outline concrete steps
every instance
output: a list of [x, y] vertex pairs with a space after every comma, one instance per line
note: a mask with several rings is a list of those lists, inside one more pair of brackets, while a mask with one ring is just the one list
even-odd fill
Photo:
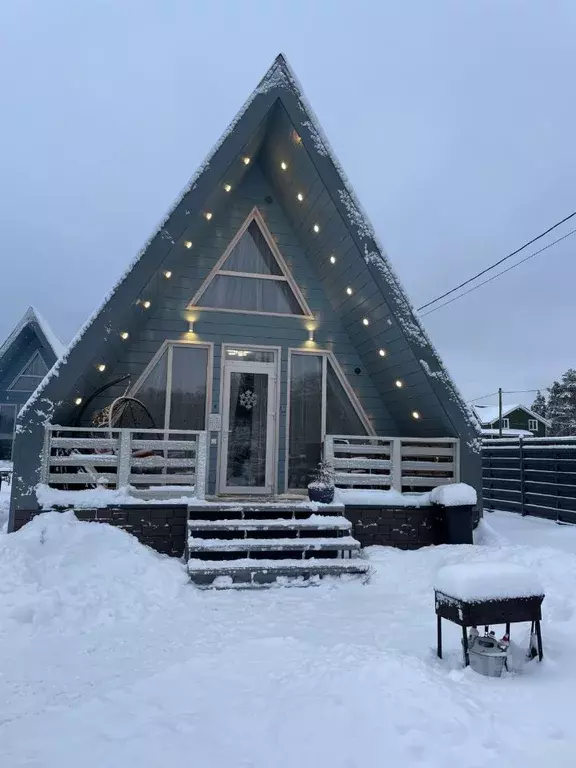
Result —
[[369, 571], [368, 563], [359, 557], [360, 543], [350, 535], [351, 524], [343, 515], [343, 508], [335, 505], [307, 505], [297, 502], [293, 504], [228, 504], [194, 505], [189, 507], [187, 550], [187, 566], [192, 582], [203, 588], [232, 588], [266, 586], [276, 583], [297, 586], [317, 583], [325, 576], [351, 575], [366, 578]]

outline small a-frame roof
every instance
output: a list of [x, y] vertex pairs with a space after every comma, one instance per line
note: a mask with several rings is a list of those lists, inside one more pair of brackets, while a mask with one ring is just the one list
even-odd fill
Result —
[[[475, 410], [482, 425], [490, 425], [499, 420], [500, 415], [498, 406], [483, 406], [475, 406]], [[506, 417], [511, 413], [519, 409], [527, 413], [530, 417], [535, 419], [550, 427], [552, 422], [536, 413], [524, 404], [517, 403], [515, 404], [503, 404], [502, 409], [502, 418]]]
[[[370, 223], [325, 136], [298, 81], [283, 55], [279, 55], [238, 113], [149, 240], [108, 295], [99, 309], [92, 315], [26, 406], [41, 396], [52, 402], [70, 400], [75, 395], [90, 394], [77, 391], [84, 373], [94, 369], [94, 354], [110, 353], [118, 344], [121, 330], [131, 331], [146, 313], [137, 310], [162, 292], [162, 270], [208, 231], [211, 221], [226, 204], [227, 191], [238, 185], [273, 132], [302, 147], [339, 231], [346, 242], [350, 256], [368, 288], [366, 302], [360, 308], [351, 301], [338, 313], [354, 331], [361, 330], [365, 367], [378, 383], [380, 396], [391, 409], [398, 403], [396, 421], [399, 434], [412, 434], [416, 426], [408, 399], [414, 391], [414, 406], [421, 400], [435, 416], [429, 421], [427, 434], [449, 434], [462, 436], [470, 451], [479, 452], [478, 424], [455, 387], [400, 284]], [[410, 382], [403, 390], [395, 388], [393, 375], [377, 373], [378, 351], [382, 347], [399, 349], [397, 358]], [[313, 218], [301, 236], [316, 238], [310, 248], [329, 247], [323, 229], [312, 231]], [[426, 429], [426, 412], [418, 428]], [[341, 297], [346, 284], [338, 288]], [[187, 327], [183, 314], [182, 329]], [[369, 322], [364, 313], [370, 312]]]
[[0, 347], [0, 360], [2, 360], [11, 350], [21, 335], [26, 329], [31, 328], [37, 335], [41, 345], [47, 354], [49, 363], [51, 358], [57, 359], [63, 352], [65, 348], [61, 341], [59, 340], [49, 325], [36, 308], [30, 306], [8, 336], [4, 342]]

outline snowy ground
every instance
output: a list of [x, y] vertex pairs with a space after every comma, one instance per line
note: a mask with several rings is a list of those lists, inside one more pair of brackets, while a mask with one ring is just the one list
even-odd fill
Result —
[[[171, 768], [178, 765], [211, 768], [349, 768], [421, 766], [471, 768], [497, 764], [530, 768], [574, 766], [576, 743], [572, 714], [576, 675], [576, 529], [495, 512], [485, 517], [478, 546], [428, 548], [410, 553], [376, 547], [368, 552], [376, 571], [369, 585], [347, 582], [306, 589], [277, 589], [255, 592], [199, 592], [187, 584], [180, 564], [146, 550], [127, 534], [104, 525], [79, 523], [67, 515], [47, 514], [16, 534], [0, 538], [0, 765], [9, 768]], [[524, 564], [538, 573], [546, 588], [544, 635], [546, 659], [496, 681], [459, 668], [459, 630], [446, 624], [444, 662], [435, 658], [435, 620], [431, 587], [437, 570], [445, 564], [484, 561]], [[527, 641], [526, 628], [512, 632], [521, 645]]]

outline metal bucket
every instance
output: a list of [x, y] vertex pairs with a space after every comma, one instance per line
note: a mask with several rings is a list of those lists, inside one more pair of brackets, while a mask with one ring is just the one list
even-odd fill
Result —
[[495, 638], [487, 636], [482, 637], [476, 637], [469, 648], [469, 659], [471, 668], [475, 671], [483, 675], [491, 677], [500, 677], [506, 665], [507, 657], [507, 651]]

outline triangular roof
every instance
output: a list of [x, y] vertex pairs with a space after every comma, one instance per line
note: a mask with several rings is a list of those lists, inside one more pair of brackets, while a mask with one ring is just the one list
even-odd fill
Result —
[[[52, 401], [71, 398], [82, 374], [94, 369], [94, 355], [120, 344], [119, 335], [122, 329], [129, 331], [142, 315], [141, 309], [162, 290], [161, 272], [177, 250], [181, 253], [204, 235], [210, 224], [207, 210], [216, 217], [219, 208], [226, 204], [226, 191], [238, 185], [261, 147], [274, 120], [293, 127], [290, 136], [292, 142], [303, 147], [309, 164], [316, 174], [321, 191], [345, 235], [346, 243], [369, 287], [367, 300], [360, 306], [348, 302], [345, 321], [366, 333], [364, 339], [370, 346], [370, 354], [366, 353], [365, 366], [370, 373], [378, 362], [378, 347], [399, 348], [399, 357], [408, 361], [410, 375], [414, 382], [413, 391], [426, 399], [439, 417], [429, 425], [428, 434], [438, 434], [443, 429], [466, 438], [471, 446], [478, 433], [476, 422], [451, 380], [405, 294], [368, 219], [329, 144], [295, 76], [283, 55], [279, 55], [148, 241], [106, 298], [80, 331], [58, 363], [28, 403], [27, 408], [40, 396]], [[403, 395], [388, 378], [379, 393], [389, 404]], [[414, 425], [407, 408], [397, 419], [399, 433], [409, 434]], [[313, 230], [310, 222], [309, 230], [301, 234], [309, 236]], [[367, 311], [371, 312], [369, 323], [364, 317]]]
[[[474, 407], [482, 425], [489, 425], [499, 420], [499, 406], [485, 406], [479, 405]], [[533, 418], [539, 420], [547, 426], [551, 426], [551, 422], [545, 418], [531, 410], [530, 408], [523, 404], [517, 403], [513, 404], [502, 404], [502, 418], [506, 417], [515, 410], [521, 409]]]
[[48, 359], [46, 362], [50, 364], [62, 354], [65, 347], [36, 308], [30, 306], [8, 336], [4, 342], [0, 347], [0, 360], [2, 360], [10, 351], [23, 333], [29, 328], [36, 334], [45, 352]]

